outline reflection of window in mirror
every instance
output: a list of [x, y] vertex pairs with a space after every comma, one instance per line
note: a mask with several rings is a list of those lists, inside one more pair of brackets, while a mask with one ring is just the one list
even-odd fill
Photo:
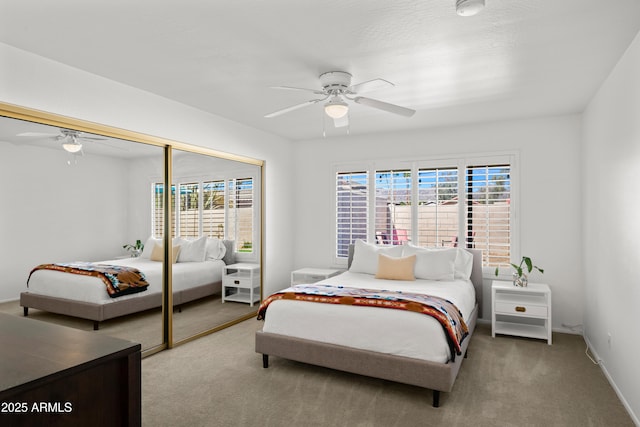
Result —
[[[195, 182], [177, 182], [173, 184], [171, 190], [172, 204], [176, 213], [173, 223], [172, 237], [196, 238], [200, 236], [204, 236], [233, 241], [236, 253], [241, 254], [254, 254], [254, 199], [255, 177], [235, 177], [231, 176], [223, 178], [216, 179], [205, 177]], [[154, 206], [152, 213], [152, 226], [154, 237], [161, 238], [163, 233], [163, 212], [164, 183], [156, 182], [152, 187]], [[176, 204], [176, 194], [180, 195]]]

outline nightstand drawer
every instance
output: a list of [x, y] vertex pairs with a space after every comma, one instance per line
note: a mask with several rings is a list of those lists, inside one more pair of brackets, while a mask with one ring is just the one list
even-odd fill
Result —
[[248, 288], [252, 287], [253, 282], [253, 278], [249, 276], [240, 276], [233, 274], [231, 275], [223, 276], [223, 286], [230, 286], [244, 288]]
[[501, 302], [497, 301], [495, 305], [495, 310], [496, 314], [514, 314], [518, 315], [527, 316], [541, 317], [546, 318], [548, 313], [547, 306], [541, 305], [535, 305], [519, 303], [509, 302]]

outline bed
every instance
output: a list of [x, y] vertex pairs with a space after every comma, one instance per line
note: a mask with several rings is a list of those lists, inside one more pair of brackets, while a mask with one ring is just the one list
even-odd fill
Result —
[[[162, 280], [163, 276], [162, 249], [162, 241], [150, 237], [145, 245], [145, 249], [140, 257], [135, 257], [101, 261], [94, 264], [121, 267], [131, 267], [142, 272], [149, 285], [142, 291], [115, 297], [110, 296], [101, 278], [80, 274], [76, 274], [37, 267], [33, 270], [28, 279], [27, 290], [20, 294], [20, 304], [23, 308], [24, 316], [28, 316], [30, 308], [81, 318], [93, 321], [93, 330], [99, 330], [99, 322], [106, 320], [155, 308], [162, 306]], [[211, 295], [221, 293], [222, 276], [225, 264], [233, 262], [233, 242], [203, 237], [194, 240], [174, 239], [174, 261], [172, 268], [173, 305], [179, 307], [183, 304]]]
[[[313, 284], [315, 288], [329, 287], [332, 292], [335, 287], [364, 288], [375, 291], [385, 289], [413, 294], [440, 295], [456, 305], [466, 326], [464, 337], [456, 346], [452, 344], [451, 334], [433, 317], [405, 310], [393, 310], [364, 306], [353, 306], [339, 303], [321, 304], [309, 301], [308, 295], [293, 298], [289, 288], [266, 298], [259, 309], [259, 318], [264, 317], [264, 326], [255, 335], [255, 351], [263, 355], [263, 368], [269, 367], [269, 355], [344, 371], [419, 386], [433, 390], [433, 407], [439, 407], [441, 392], [450, 392], [467, 351], [482, 304], [482, 256], [480, 250], [459, 248], [441, 249], [416, 248], [409, 245], [392, 247], [376, 246], [358, 241], [350, 247], [348, 272]], [[391, 281], [383, 274], [377, 279], [378, 267], [376, 261], [389, 258], [405, 260], [415, 255], [413, 269], [415, 280], [399, 280], [393, 276]], [[443, 268], [432, 268], [434, 260]], [[453, 275], [448, 271], [453, 267]]]

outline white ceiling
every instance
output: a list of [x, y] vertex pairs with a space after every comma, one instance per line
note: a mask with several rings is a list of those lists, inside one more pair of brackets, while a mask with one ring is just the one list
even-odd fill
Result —
[[[397, 87], [371, 92], [367, 96], [418, 110], [410, 119], [356, 104], [350, 109], [350, 134], [390, 131], [544, 115], [581, 112], [640, 29], [640, 0], [486, 0], [487, 7], [475, 17], [459, 17], [454, 11], [455, 0], [241, 0], [225, 1], [203, 0], [0, 0], [0, 41], [16, 47], [293, 140], [320, 138], [323, 130], [323, 116], [320, 103], [276, 118], [264, 119], [265, 114], [313, 98], [313, 94], [269, 88], [280, 85], [319, 89], [318, 77], [322, 72], [337, 70], [353, 73], [353, 84], [379, 77], [393, 82]], [[344, 134], [345, 130], [327, 129], [328, 136]]]

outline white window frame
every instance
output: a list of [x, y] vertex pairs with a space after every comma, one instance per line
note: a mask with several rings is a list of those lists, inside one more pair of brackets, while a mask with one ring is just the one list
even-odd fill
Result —
[[[459, 200], [458, 219], [458, 236], [466, 236], [466, 171], [468, 166], [497, 165], [506, 164], [510, 165], [510, 256], [511, 262], [520, 259], [520, 235], [519, 212], [520, 208], [519, 197], [520, 193], [519, 182], [519, 152], [515, 151], [488, 153], [475, 153], [458, 156], [453, 155], [414, 160], [404, 160], [400, 159], [353, 162], [333, 165], [332, 170], [334, 210], [334, 223], [332, 253], [334, 265], [346, 268], [347, 258], [337, 257], [337, 240], [338, 234], [337, 223], [336, 186], [336, 177], [338, 173], [346, 173], [365, 170], [368, 174], [369, 203], [366, 222], [370, 224], [375, 214], [375, 203], [370, 202], [375, 199], [375, 172], [383, 170], [411, 169], [412, 178], [416, 179], [419, 169], [430, 168], [445, 168], [458, 167], [458, 196]], [[368, 226], [367, 241], [376, 242], [375, 227]], [[417, 235], [418, 227], [418, 216], [414, 213], [412, 217], [412, 235]], [[485, 266], [482, 273], [486, 277], [494, 276], [495, 267]], [[412, 204], [416, 206], [418, 186], [412, 184]]]
[[[259, 259], [260, 237], [260, 231], [261, 224], [259, 224], [260, 212], [256, 212], [255, 209], [260, 209], [261, 203], [260, 197], [261, 191], [261, 177], [254, 170], [248, 169], [234, 170], [232, 175], [215, 174], [203, 176], [188, 176], [174, 177], [172, 186], [175, 186], [178, 193], [181, 184], [198, 183], [199, 223], [199, 234], [203, 235], [202, 211], [204, 202], [203, 193], [203, 183], [213, 181], [224, 181], [225, 202], [224, 206], [225, 212], [224, 239], [230, 238], [227, 234], [229, 229], [228, 225], [229, 217], [228, 211], [229, 181], [239, 179], [252, 179], [252, 205], [254, 210], [252, 214], [252, 252], [241, 252], [240, 249], [242, 242], [235, 241], [235, 255], [238, 260], [249, 262], [255, 262]], [[151, 235], [155, 237], [154, 222], [155, 213], [154, 208], [155, 185], [163, 181], [159, 178], [151, 178]], [[174, 218], [173, 225], [175, 232], [179, 229], [179, 218]], [[179, 194], [176, 194], [176, 210], [179, 209]]]

